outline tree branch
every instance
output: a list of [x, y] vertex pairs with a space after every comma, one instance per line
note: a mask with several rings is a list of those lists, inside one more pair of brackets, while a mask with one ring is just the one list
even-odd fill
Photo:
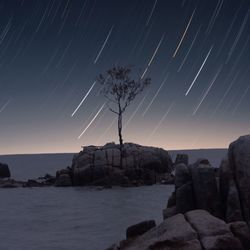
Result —
[[111, 108], [109, 108], [110, 111], [118, 115], [119, 115], [119, 113]]
[[114, 103], [117, 104], [117, 102], [111, 98], [106, 95], [104, 95], [105, 98]]

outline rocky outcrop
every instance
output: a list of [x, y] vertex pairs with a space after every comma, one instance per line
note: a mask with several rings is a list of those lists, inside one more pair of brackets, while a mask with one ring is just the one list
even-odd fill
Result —
[[198, 236], [194, 229], [190, 225], [182, 214], [178, 214], [162, 222], [161, 224], [142, 235], [131, 241], [130, 240], [121, 242], [120, 247], [121, 250], [134, 250], [159, 249], [183, 249], [202, 250], [201, 246], [198, 240]]
[[68, 167], [66, 169], [58, 170], [56, 173], [56, 175], [55, 186], [60, 187], [72, 186], [72, 168]]
[[9, 168], [7, 164], [0, 163], [0, 178], [9, 178], [11, 176]]
[[[244, 220], [250, 222], [250, 135], [246, 135], [248, 136], [243, 136], [234, 142], [230, 144], [228, 152], [228, 170], [230, 174], [227, 176], [228, 188], [224, 187], [227, 194], [227, 203], [231, 197], [232, 199], [232, 192], [235, 198], [233, 199], [238, 199], [239, 203], [237, 204], [239, 209], [241, 210], [241, 215], [238, 216], [243, 216]], [[230, 193], [231, 190], [231, 195]]]
[[124, 240], [117, 245], [113, 245], [113, 248], [108, 249], [131, 250], [146, 250], [150, 249], [155, 250], [197, 250], [247, 250], [249, 246], [249, 242], [250, 232], [245, 222], [238, 222], [233, 225], [231, 224], [227, 224], [222, 220], [213, 216], [205, 210], [195, 210], [182, 214], [177, 214], [165, 220], [160, 224], [158, 226], [154, 227], [142, 235]]
[[229, 224], [230, 228], [230, 229], [234, 235], [236, 237], [240, 240], [244, 249], [250, 249], [250, 239], [249, 228], [247, 224], [245, 222], [241, 221], [237, 221]]
[[203, 209], [208, 211], [215, 216], [223, 219], [228, 222], [240, 221], [245, 220], [248, 224], [250, 221], [250, 136], [243, 136], [234, 142], [230, 144], [228, 151], [228, 157], [222, 161], [220, 168], [216, 172], [207, 159], [201, 159], [191, 165], [187, 165], [183, 163], [177, 164], [175, 168], [175, 190], [166, 209], [163, 212], [164, 218], [180, 212], [183, 213], [195, 209]]
[[217, 218], [211, 215], [205, 210], [194, 210], [189, 212], [185, 215], [187, 220], [195, 231], [196, 231], [201, 244], [204, 250], [210, 250], [222, 249], [233, 250], [239, 250], [244, 249], [241, 243], [240, 239], [234, 236], [230, 229], [229, 225], [227, 225], [224, 221]]
[[204, 209], [210, 212], [214, 215], [220, 217], [222, 216], [220, 197], [215, 174], [214, 168], [210, 165], [209, 161], [205, 159], [200, 159], [202, 160], [199, 160], [194, 164], [190, 166], [191, 171], [193, 188], [195, 200], [195, 208], [200, 209]]
[[191, 210], [198, 209], [203, 209], [208, 211], [214, 215], [222, 218], [222, 211], [220, 195], [215, 173], [214, 168], [212, 167], [207, 159], [198, 159], [195, 163], [191, 165], [187, 165], [183, 163], [177, 164], [175, 168], [175, 190], [169, 200], [167, 208], [163, 212], [165, 220], [169, 216], [179, 213], [185, 213]]
[[124, 143], [123, 160], [123, 168], [120, 168], [120, 155], [119, 146], [113, 143], [109, 143], [101, 147], [93, 146], [84, 147], [82, 151], [74, 157], [72, 164], [72, 171], [71, 173], [73, 185], [118, 185], [122, 186], [141, 185], [149, 185], [167, 178], [166, 175], [172, 171], [172, 161], [167, 151], [159, 148], [141, 146], [136, 144], [128, 143]]

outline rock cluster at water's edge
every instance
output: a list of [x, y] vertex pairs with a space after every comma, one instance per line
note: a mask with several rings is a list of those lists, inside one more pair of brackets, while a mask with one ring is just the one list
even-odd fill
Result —
[[173, 183], [173, 178], [170, 174], [173, 166], [171, 158], [167, 151], [160, 148], [143, 146], [131, 143], [125, 143], [123, 150], [123, 160], [122, 169], [120, 166], [120, 154], [119, 145], [113, 143], [109, 143], [101, 147], [93, 146], [84, 147], [82, 151], [74, 157], [71, 168], [68, 168], [57, 172], [56, 186], [67, 186], [71, 184], [77, 186], [87, 185], [106, 186], [118, 185], [121, 186], [150, 185], [161, 181], [165, 183]]
[[248, 136], [243, 136], [234, 142], [230, 144], [228, 151], [228, 157], [222, 161], [220, 168], [217, 170], [211, 166], [208, 160], [204, 159], [199, 159], [196, 163], [189, 165], [182, 163], [175, 165], [175, 190], [168, 202], [167, 208], [163, 211], [164, 219], [178, 213], [183, 213], [195, 209], [205, 209], [215, 216], [223, 219], [228, 222], [245, 220], [248, 224], [250, 220], [250, 135]]
[[[218, 171], [212, 167], [207, 159], [199, 159], [193, 164], [188, 164], [186, 157], [180, 157], [175, 163], [175, 190], [172, 195], [168, 200], [167, 207], [163, 212], [164, 221], [159, 225], [148, 229], [148, 231], [141, 235], [134, 235], [134, 237], [128, 237], [117, 245], [113, 245], [109, 250], [176, 250], [174, 249], [183, 250], [250, 250], [250, 233], [249, 229], [250, 223], [250, 135], [241, 137], [229, 146], [227, 159], [223, 160]], [[145, 223], [140, 223], [131, 227], [140, 231], [139, 227]]]
[[[106, 250], [150, 250], [148, 249], [157, 250], [198, 250], [246, 250], [250, 249], [250, 232], [246, 223], [242, 221], [228, 224], [218, 218], [213, 216], [205, 210], [193, 210], [183, 214], [179, 213], [165, 220], [157, 226], [149, 228], [148, 231], [141, 235], [137, 235], [133, 238], [129, 237], [118, 244], [110, 247]], [[142, 223], [134, 226], [136, 226], [143, 225]]]

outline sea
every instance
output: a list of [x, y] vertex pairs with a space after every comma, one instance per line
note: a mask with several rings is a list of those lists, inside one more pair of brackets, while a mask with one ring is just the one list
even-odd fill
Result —
[[[0, 250], [103, 250], [126, 237], [126, 228], [131, 225], [138, 223], [144, 220], [149, 220], [153, 219], [159, 224], [162, 220], [162, 211], [166, 206], [169, 197], [174, 189], [173, 185], [161, 185], [127, 188], [123, 188], [115, 187], [111, 189], [102, 189], [94, 187], [48, 187], [0, 189]], [[12, 177], [17, 180], [25, 180], [43, 176], [48, 173], [54, 175], [58, 169], [61, 169], [71, 165], [73, 154], [38, 154], [36, 155], [0, 155], [0, 162], [7, 163], [10, 169]], [[188, 153], [192, 162], [201, 157], [207, 157], [213, 166], [218, 167], [221, 160], [226, 154], [225, 148], [216, 150], [176, 151], [171, 151], [170, 153], [174, 159], [177, 153]]]
[[[105, 189], [82, 187], [47, 187], [25, 188], [0, 189], [0, 250], [103, 250], [126, 237], [126, 228], [131, 225], [146, 220], [153, 219], [159, 224], [162, 220], [162, 210], [166, 207], [167, 201], [173, 190], [173, 185], [155, 185], [142, 187]], [[41, 176], [47, 173], [53, 174], [58, 169], [62, 168], [71, 162], [72, 154], [56, 155], [52, 154], [50, 155], [38, 155], [0, 156], [0, 162], [5, 162], [9, 164], [13, 178], [20, 180]]]

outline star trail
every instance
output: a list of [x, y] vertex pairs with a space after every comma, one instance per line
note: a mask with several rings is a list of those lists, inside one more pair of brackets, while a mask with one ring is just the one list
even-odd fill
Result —
[[134, 77], [143, 78], [150, 77], [152, 82], [148, 89], [139, 95], [128, 108], [123, 117], [124, 141], [161, 147], [168, 149], [212, 148], [227, 147], [230, 142], [243, 134], [249, 134], [250, 120], [249, 112], [250, 102], [250, 65], [249, 61], [250, 47], [250, 1], [242, 0], [178, 0], [174, 1], [166, 0], [73, 0], [0, 0], [0, 154], [46, 152], [78, 152], [83, 145], [102, 145], [111, 141], [117, 142], [117, 117], [109, 109], [105, 99], [100, 93], [101, 89], [96, 80], [99, 74], [116, 65], [133, 65]]

